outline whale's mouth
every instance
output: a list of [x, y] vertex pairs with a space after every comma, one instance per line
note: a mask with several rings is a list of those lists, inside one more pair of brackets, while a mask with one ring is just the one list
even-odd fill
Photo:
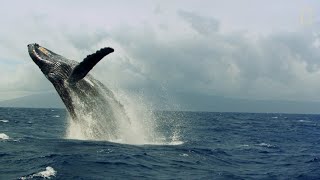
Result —
[[37, 63], [36, 61], [44, 60], [48, 55], [47, 51], [43, 51], [44, 49], [44, 48], [35, 43], [36, 44], [29, 44], [28, 47], [29, 54], [32, 59], [35, 63]]
[[48, 74], [49, 73], [51, 68], [54, 64], [55, 61], [53, 57], [51, 52], [45, 48], [35, 43], [33, 44], [29, 44], [28, 47], [28, 51], [31, 58], [38, 66], [44, 74]]
[[50, 64], [51, 62], [50, 58], [51, 54], [46, 48], [42, 47], [36, 43], [32, 44], [29, 44], [28, 47], [29, 54], [32, 60], [41, 68], [43, 68], [41, 67], [47, 64]]

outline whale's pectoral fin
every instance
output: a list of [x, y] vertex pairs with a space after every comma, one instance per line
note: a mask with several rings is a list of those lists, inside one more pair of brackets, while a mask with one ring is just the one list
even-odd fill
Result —
[[99, 50], [93, 54], [89, 55], [81, 62], [74, 68], [68, 79], [69, 83], [75, 83], [85, 77], [92, 68], [105, 56], [115, 51], [113, 50], [115, 49], [108, 47], [107, 47]]

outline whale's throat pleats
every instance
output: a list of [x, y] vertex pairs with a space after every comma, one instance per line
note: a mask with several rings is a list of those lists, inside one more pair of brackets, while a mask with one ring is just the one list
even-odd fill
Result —
[[80, 80], [84, 78], [88, 73], [102, 58], [111, 53], [115, 50], [109, 47], [107, 47], [99, 50], [93, 54], [89, 55], [81, 62], [76, 66], [74, 68], [68, 79], [69, 83], [73, 84]]

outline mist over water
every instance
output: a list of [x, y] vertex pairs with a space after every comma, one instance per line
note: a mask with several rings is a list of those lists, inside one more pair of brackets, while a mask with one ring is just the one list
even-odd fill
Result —
[[[162, 144], [171, 145], [182, 144], [183, 142], [179, 140], [179, 131], [174, 123], [178, 123], [174, 119], [170, 119], [160, 122], [155, 118], [153, 106], [145, 100], [143, 94], [132, 94], [122, 91], [114, 91], [113, 93], [119, 102], [112, 101], [107, 94], [101, 93], [102, 96], [90, 97], [91, 101], [110, 103], [108, 105], [102, 104], [98, 106], [109, 106], [110, 109], [107, 112], [105, 108], [97, 109], [86, 109], [83, 99], [73, 92], [72, 95], [73, 103], [78, 119], [74, 120], [70, 115], [67, 119], [68, 123], [66, 138], [70, 139], [89, 140], [107, 141], [126, 144], [147, 144], [164, 145]], [[169, 133], [163, 134], [160, 130], [161, 123], [171, 123], [168, 127], [170, 128]], [[102, 97], [106, 101], [100, 101]]]

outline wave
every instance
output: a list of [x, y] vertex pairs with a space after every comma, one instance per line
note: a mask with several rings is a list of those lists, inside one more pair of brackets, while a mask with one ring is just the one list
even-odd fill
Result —
[[277, 146], [266, 143], [261, 143], [259, 144], [255, 144], [258, 146], [270, 148], [277, 148]]
[[303, 122], [308, 123], [313, 122], [309, 120], [305, 120], [301, 119], [302, 120], [298, 120], [298, 122]]
[[0, 133], [0, 140], [6, 140], [10, 139], [10, 137], [4, 133]]
[[163, 145], [172, 146], [181, 145], [185, 143], [182, 141], [161, 141], [163, 142], [159, 141], [154, 141], [156, 142], [147, 142], [142, 145]]
[[51, 178], [56, 176], [57, 172], [58, 171], [55, 171], [52, 167], [48, 166], [47, 168], [46, 166], [46, 170], [30, 175], [26, 176], [20, 178], [21, 180], [32, 179], [35, 177], [40, 177], [46, 179], [51, 179]]

